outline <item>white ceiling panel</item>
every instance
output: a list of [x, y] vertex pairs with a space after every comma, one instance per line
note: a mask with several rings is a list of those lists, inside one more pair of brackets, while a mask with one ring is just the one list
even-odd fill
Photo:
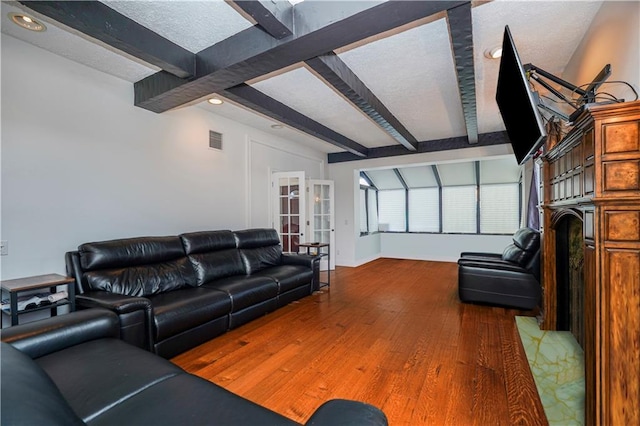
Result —
[[[61, 24], [33, 12], [26, 8], [20, 8], [2, 1], [1, 8], [2, 17], [1, 26], [2, 32], [66, 58], [133, 83], [157, 72], [159, 68], [131, 57], [104, 45], [95, 40], [70, 29]], [[26, 30], [14, 24], [7, 16], [11, 12], [23, 14], [25, 10], [39, 19], [46, 25], [47, 29], [43, 32], [35, 32]]]
[[103, 1], [106, 5], [188, 50], [194, 53], [198, 52], [243, 30], [252, 26], [252, 23], [247, 20], [224, 1], [201, 1], [167, 0], [160, 1], [150, 0], [139, 0], [137, 1]]
[[438, 184], [431, 166], [420, 166], [416, 167], [404, 167], [399, 169], [400, 172], [409, 188], [437, 187]]
[[[504, 26], [509, 24], [522, 64], [531, 63], [560, 77], [601, 5], [603, 1], [511, 1], [497, 0], [472, 9], [475, 64], [478, 119], [478, 128], [480, 133], [505, 130], [495, 99], [498, 73], [500, 61], [484, 58], [484, 51], [502, 45]], [[587, 82], [572, 82], [579, 85]]]
[[497, 159], [480, 161], [480, 183], [483, 184], [508, 183], [514, 183], [519, 181], [521, 171], [521, 167], [517, 163], [514, 156]]
[[366, 147], [376, 147], [398, 144], [395, 140], [349, 102], [339, 95], [319, 78], [304, 67], [301, 67], [253, 84], [254, 88], [281, 102], [299, 112]]
[[379, 190], [401, 189], [405, 189], [404, 188], [401, 182], [393, 169], [380, 169], [376, 170], [371, 170], [366, 172], [367, 174], [374, 184]]
[[466, 130], [453, 59], [446, 20], [441, 19], [339, 54], [341, 58], [410, 132], [420, 141], [466, 135]]
[[463, 162], [458, 163], [438, 164], [437, 167], [440, 177], [443, 186], [476, 185], [475, 162]]

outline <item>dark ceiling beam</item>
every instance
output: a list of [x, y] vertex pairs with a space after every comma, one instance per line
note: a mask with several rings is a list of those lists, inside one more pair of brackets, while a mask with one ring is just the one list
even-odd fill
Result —
[[468, 3], [464, 1], [389, 1], [371, 6], [369, 2], [305, 2], [297, 4], [294, 8], [295, 34], [282, 40], [277, 40], [256, 27], [252, 27], [198, 53], [196, 60], [196, 78], [192, 80], [166, 81], [166, 73], [158, 73], [135, 83], [135, 105], [152, 111], [163, 112], [187, 104], [209, 95], [280, 69], [332, 51], [336, 49], [463, 4]]
[[[477, 144], [471, 146], [468, 142], [467, 137], [458, 137], [428, 141], [418, 142], [416, 151], [408, 151], [401, 146], [397, 145], [373, 148], [369, 148], [366, 159], [381, 158], [386, 157], [442, 151], [504, 144], [511, 144], [506, 131], [481, 134], [479, 135]], [[347, 152], [341, 152], [337, 153], [328, 153], [328, 163], [335, 163], [360, 160], [364, 159]]]
[[273, 37], [279, 40], [289, 36], [293, 35], [293, 7], [290, 3], [282, 1], [258, 0], [236, 0], [227, 2], [231, 5], [238, 8], [243, 12], [248, 15], [265, 31]]
[[302, 114], [263, 93], [245, 84], [242, 84], [225, 90], [219, 93], [228, 99], [254, 111], [272, 118], [289, 126], [302, 131], [310, 135], [346, 150], [352, 155], [358, 158], [362, 158], [367, 156], [369, 149], [346, 137], [330, 129]]
[[21, 4], [38, 13], [48, 17], [117, 49], [158, 67], [173, 75], [183, 78], [188, 78], [195, 75], [196, 58], [195, 54], [183, 48], [112, 9], [101, 2], [95, 1], [20, 1]]
[[448, 10], [448, 22], [458, 81], [464, 117], [466, 125], [468, 140], [469, 144], [476, 144], [478, 141], [478, 132], [475, 78], [473, 52], [473, 42], [472, 25], [471, 4], [465, 4]]
[[304, 61], [310, 67], [339, 92], [348, 99], [365, 114], [377, 123], [380, 127], [408, 150], [415, 151], [417, 142], [415, 138], [384, 105], [375, 95], [339, 57], [334, 52]]

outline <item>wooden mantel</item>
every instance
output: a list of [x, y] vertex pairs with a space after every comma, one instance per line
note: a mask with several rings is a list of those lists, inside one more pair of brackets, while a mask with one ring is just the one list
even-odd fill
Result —
[[586, 424], [591, 425], [640, 425], [640, 101], [614, 104], [588, 106], [565, 137], [561, 138], [551, 136], [547, 142], [545, 154], [539, 161], [542, 167], [543, 205], [543, 269], [542, 273], [543, 301], [541, 308], [541, 329], [555, 330], [557, 323], [557, 253], [556, 228], [567, 213], [582, 220], [583, 228], [584, 258], [584, 308], [586, 395]]

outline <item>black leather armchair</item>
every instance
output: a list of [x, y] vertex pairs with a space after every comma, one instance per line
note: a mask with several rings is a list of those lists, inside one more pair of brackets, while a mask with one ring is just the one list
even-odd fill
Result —
[[540, 276], [540, 234], [535, 230], [528, 228], [522, 228], [513, 235], [513, 243], [506, 247], [502, 254], [490, 253], [463, 252], [458, 262], [458, 283], [459, 297], [462, 302], [473, 303], [484, 303], [528, 310], [535, 308], [539, 303], [541, 295]]

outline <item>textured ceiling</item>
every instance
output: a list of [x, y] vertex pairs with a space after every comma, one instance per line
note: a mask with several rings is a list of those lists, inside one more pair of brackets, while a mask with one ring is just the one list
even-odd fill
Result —
[[446, 20], [440, 19], [435, 21], [345, 52], [339, 55], [344, 61], [400, 120], [418, 140], [425, 141], [466, 134], [461, 103], [459, 99], [457, 82], [452, 54]]
[[[355, 42], [335, 43], [338, 57], [366, 88], [417, 141], [424, 142], [465, 136], [467, 129], [454, 57], [446, 11]], [[505, 25], [509, 24], [523, 63], [531, 63], [560, 76], [600, 6], [602, 1], [498, 1], [475, 3], [471, 9], [473, 29], [473, 67], [478, 131], [482, 134], [501, 131], [504, 127], [495, 102], [495, 93], [499, 61], [484, 58], [484, 50], [500, 45]], [[286, 45], [287, 39], [270, 41], [265, 34], [252, 28], [254, 23], [225, 1], [166, 1], [104, 1], [108, 7], [193, 53], [237, 39], [239, 33], [256, 36], [256, 43], [244, 43], [245, 49], [216, 50], [215, 62], [238, 56], [239, 67], [243, 64], [242, 55], [250, 56], [265, 43]], [[398, 145], [398, 141], [365, 113], [330, 85], [306, 64], [297, 62], [278, 70], [249, 69], [259, 77], [241, 78], [236, 83], [246, 82], [251, 89], [272, 98], [267, 104], [279, 103], [305, 116], [303, 122], [314, 121], [313, 128], [326, 128], [330, 136], [335, 133], [366, 149]], [[7, 18], [8, 12], [30, 9], [18, 3], [2, 2], [2, 32], [78, 62], [133, 83], [156, 74], [159, 68], [37, 13], [31, 13], [47, 24], [46, 33], [32, 33], [13, 25]], [[258, 108], [248, 109], [246, 103], [229, 101], [220, 107], [199, 104], [210, 111], [313, 147], [323, 152], [332, 153], [343, 150], [314, 133], [289, 125], [284, 130], [273, 130], [270, 126], [278, 121], [278, 116]], [[344, 8], [344, 16], [373, 7], [381, 2], [351, 2], [307, 0], [292, 9], [320, 16], [326, 10]], [[344, 28], [323, 37], [350, 36]], [[281, 9], [291, 7], [287, 2], [267, 2]], [[231, 67], [222, 77], [234, 76]], [[295, 32], [301, 30], [297, 24], [291, 26]], [[256, 66], [272, 65], [263, 61]]]
[[160, 35], [192, 52], [196, 53], [253, 25], [224, 1], [201, 1], [164, 0], [160, 1], [102, 1], [109, 7], [151, 29]]

